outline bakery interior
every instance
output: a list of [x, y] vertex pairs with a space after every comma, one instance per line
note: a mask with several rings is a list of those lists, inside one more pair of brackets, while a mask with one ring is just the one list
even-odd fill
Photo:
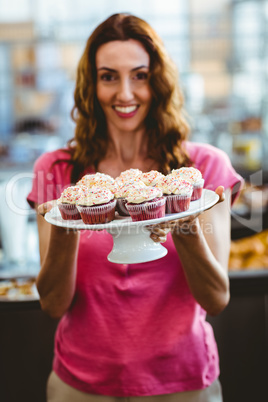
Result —
[[0, 346], [1, 350], [0, 377], [1, 402], [32, 401], [45, 402], [45, 383], [51, 368], [53, 349], [53, 339], [57, 321], [49, 318], [41, 311], [34, 283], [39, 270], [38, 240], [35, 214], [26, 203], [25, 197], [30, 187], [34, 160], [44, 152], [63, 146], [73, 135], [74, 126], [70, 117], [77, 63], [87, 38], [96, 25], [115, 12], [128, 11], [145, 19], [158, 31], [180, 72], [180, 80], [184, 91], [186, 108], [190, 121], [193, 141], [210, 143], [228, 153], [235, 168], [245, 179], [245, 185], [231, 212], [232, 216], [231, 235], [232, 239], [229, 267], [231, 299], [226, 309], [217, 317], [207, 317], [213, 326], [220, 354], [222, 387], [225, 402], [268, 401], [268, 134], [268, 0], [202, 0], [191, 0], [184, 2], [152, 0], [129, 3], [127, 7], [122, 0], [77, 1], [25, 0], [0, 0], [0, 232], [0, 311], [1, 317]]

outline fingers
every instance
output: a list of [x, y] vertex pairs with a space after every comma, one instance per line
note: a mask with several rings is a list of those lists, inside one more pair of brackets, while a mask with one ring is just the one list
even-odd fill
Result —
[[[159, 224], [155, 225], [148, 226], [148, 228], [151, 232], [150, 236], [154, 242], [165, 242], [167, 238], [167, 233], [171, 231], [173, 235], [173, 233], [185, 233], [183, 234], [192, 233], [196, 233], [198, 229], [197, 219], [201, 212], [195, 214], [187, 216], [186, 217], [171, 221], [163, 222]], [[220, 197], [217, 203], [222, 203], [225, 199], [224, 186], [218, 186], [214, 192]]]
[[156, 234], [151, 234], [150, 237], [154, 242], [159, 243], [159, 242], [162, 243], [166, 242], [167, 238], [166, 234], [165, 236], [159, 236]]
[[48, 212], [54, 207], [57, 205], [57, 201], [56, 200], [52, 200], [52, 201], [47, 202], [39, 205], [37, 208], [37, 212], [38, 214], [43, 216]]
[[216, 204], [215, 204], [211, 207], [206, 210], [208, 210], [212, 209], [214, 206], [224, 201], [225, 199], [224, 187], [223, 186], [219, 186], [215, 189], [215, 193], [219, 196], [219, 199]]
[[167, 235], [170, 230], [171, 229], [167, 228], [163, 229], [156, 226], [155, 227], [151, 227], [151, 234], [150, 236], [153, 241], [163, 243], [167, 240]]
[[225, 199], [224, 187], [222, 186], [218, 186], [215, 191], [215, 193], [219, 195], [219, 199], [218, 203], [223, 202]]
[[149, 226], [151, 227], [147, 227], [153, 232], [155, 232], [156, 229], [159, 229], [171, 231], [175, 228], [185, 224], [193, 222], [201, 213], [201, 212], [195, 214], [189, 215], [185, 217], [170, 221], [160, 223], [160, 224]]
[[197, 223], [197, 219], [200, 214], [201, 213], [197, 213], [186, 217], [171, 221], [165, 222], [155, 225], [148, 227], [151, 232], [151, 238], [156, 242], [165, 242], [167, 239], [167, 233], [171, 232], [171, 234], [183, 234], [196, 233], [198, 227]]

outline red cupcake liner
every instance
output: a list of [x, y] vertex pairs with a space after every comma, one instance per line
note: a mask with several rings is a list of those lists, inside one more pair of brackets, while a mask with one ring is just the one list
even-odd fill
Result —
[[203, 187], [198, 187], [200, 188], [193, 188], [193, 192], [192, 194], [191, 201], [193, 201], [197, 200], [201, 198], [202, 194]]
[[182, 212], [188, 210], [190, 206], [191, 196], [185, 195], [167, 195], [166, 198], [166, 214], [169, 214]]
[[191, 201], [197, 200], [201, 198], [202, 194], [203, 187], [204, 185], [204, 180], [201, 184], [193, 185], [193, 192], [191, 197]]
[[81, 218], [80, 214], [77, 208], [76, 204], [60, 203], [59, 202], [58, 207], [62, 217], [62, 219], [67, 220], [80, 220]]
[[131, 217], [133, 222], [152, 219], [157, 219], [165, 216], [165, 203], [166, 201], [164, 197], [163, 197], [156, 199], [138, 204], [128, 203], [126, 204], [126, 208], [127, 208]]
[[116, 209], [119, 215], [122, 216], [129, 216], [129, 212], [126, 207], [127, 200], [125, 199], [127, 198], [118, 198], [117, 201], [116, 205]]
[[83, 223], [88, 224], [99, 224], [111, 222], [115, 217], [115, 214], [116, 200], [113, 200], [106, 204], [89, 206], [82, 206], [78, 205], [77, 207], [80, 213]]

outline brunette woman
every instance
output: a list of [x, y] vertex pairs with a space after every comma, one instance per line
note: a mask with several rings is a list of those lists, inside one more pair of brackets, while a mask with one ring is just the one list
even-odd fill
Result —
[[[229, 302], [228, 260], [230, 241], [230, 205], [234, 198], [233, 189], [241, 184], [242, 179], [233, 169], [226, 154], [210, 145], [188, 142], [189, 127], [183, 113], [183, 98], [178, 81], [177, 70], [167, 53], [159, 36], [146, 22], [132, 15], [118, 14], [111, 16], [96, 28], [89, 38], [78, 67], [72, 116], [76, 124], [75, 135], [66, 148], [42, 155], [35, 164], [35, 178], [28, 200], [39, 212], [37, 217], [40, 242], [41, 269], [37, 281], [42, 309], [53, 317], [61, 318], [56, 333], [53, 369], [48, 382], [48, 402], [111, 401], [222, 401], [219, 380], [219, 359], [212, 328], [205, 318], [207, 313], [214, 315], [220, 313]], [[105, 231], [91, 231], [73, 232], [48, 224], [42, 216], [51, 206], [49, 201], [57, 199], [64, 187], [77, 182], [83, 175], [98, 171], [116, 177], [123, 171], [134, 167], [144, 171], [157, 170], [165, 174], [182, 166], [194, 166], [201, 171], [205, 180], [205, 188], [217, 191], [222, 201], [225, 187], [225, 200], [199, 216], [177, 221], [171, 233], [166, 234], [166, 227], [155, 227], [151, 236], [156, 241], [164, 241], [169, 253], [165, 257], [152, 262], [137, 264], [113, 264], [106, 258], [112, 247], [112, 237]]]

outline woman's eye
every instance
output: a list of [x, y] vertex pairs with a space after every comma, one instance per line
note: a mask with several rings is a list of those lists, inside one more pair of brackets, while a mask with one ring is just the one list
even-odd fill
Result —
[[102, 74], [100, 78], [102, 79], [100, 80], [107, 81], [112, 81], [114, 79], [113, 75], [109, 73], [104, 73], [106, 74]]
[[135, 79], [140, 80], [146, 80], [148, 77], [148, 73], [144, 72], [138, 72], [135, 77]]

